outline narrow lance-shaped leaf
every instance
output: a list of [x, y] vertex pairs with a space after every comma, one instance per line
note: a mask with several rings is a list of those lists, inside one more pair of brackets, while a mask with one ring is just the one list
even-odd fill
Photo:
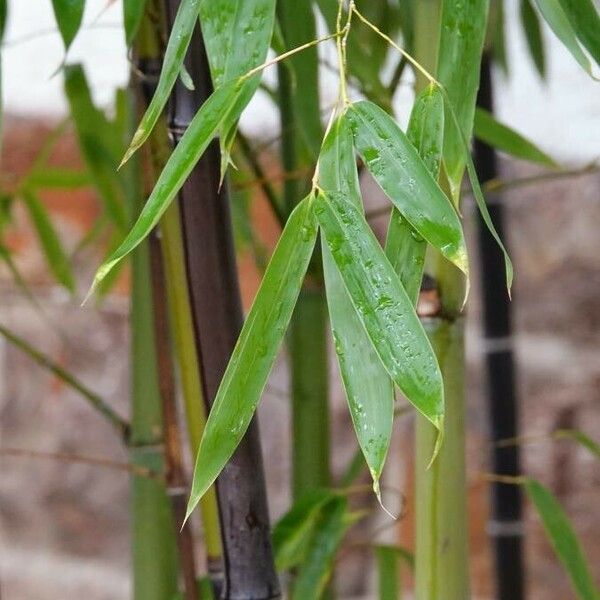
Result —
[[538, 15], [531, 4], [532, 0], [521, 0], [520, 5], [520, 16], [528, 48], [540, 77], [545, 78], [546, 70], [546, 66], [544, 42], [540, 22]]
[[[481, 58], [486, 29], [489, 0], [444, 0], [443, 5], [437, 75], [437, 79], [445, 86], [451, 103], [455, 108], [460, 129], [465, 139], [470, 140], [479, 81]], [[465, 160], [461, 139], [450, 120], [446, 117], [444, 139], [444, 164], [454, 203], [458, 204], [461, 182], [465, 167]]]
[[304, 561], [312, 537], [324, 506], [335, 497], [332, 491], [317, 489], [304, 495], [294, 502], [290, 509], [273, 527], [272, 539], [276, 566], [279, 571], [287, 570], [296, 566]]
[[591, 64], [578, 42], [577, 37], [567, 17], [560, 4], [559, 0], [534, 0], [541, 14], [550, 28], [584, 70], [591, 75]]
[[162, 67], [155, 93], [143, 117], [123, 158], [122, 163], [126, 162], [141, 145], [146, 141], [162, 112], [169, 98], [172, 89], [179, 75], [195, 27], [198, 21], [199, 7], [200, 0], [182, 0], [173, 23], [166, 50], [164, 55]]
[[130, 47], [133, 41], [141, 22], [146, 5], [147, 0], [123, 0], [123, 18], [125, 34], [125, 38], [127, 47]]
[[499, 122], [487, 111], [478, 107], [475, 112], [474, 129], [474, 133], [476, 137], [489, 145], [518, 158], [551, 167], [557, 167], [556, 162], [533, 143], [517, 132], [505, 125]]
[[[325, 284], [334, 343], [341, 375], [352, 419], [359, 443], [373, 479], [375, 493], [379, 496], [379, 481], [389, 446], [392, 431], [394, 395], [393, 385], [371, 342], [351, 301], [329, 248], [322, 237], [322, 250]], [[319, 159], [319, 184], [325, 191], [342, 193], [357, 209], [362, 210], [362, 204], [351, 132], [343, 115], [335, 121], [329, 133], [324, 140]]]
[[68, 50], [78, 31], [82, 21], [85, 5], [85, 0], [52, 0], [53, 9], [59, 30], [66, 50]]
[[45, 208], [37, 196], [31, 190], [24, 190], [23, 197], [25, 203], [41, 244], [46, 260], [53, 274], [58, 282], [73, 293], [75, 286], [75, 282], [70, 262], [48, 214]]
[[[275, 17], [275, 0], [248, 0], [232, 2], [231, 0], [199, 0], [200, 20], [214, 87], [218, 88], [226, 82], [245, 74], [265, 61], [272, 37]], [[222, 176], [230, 160], [230, 151], [238, 118], [257, 90], [261, 76], [258, 74], [246, 80], [237, 102], [236, 110], [231, 113], [222, 125], [220, 139], [222, 158], [221, 168]]]
[[303, 600], [320, 598], [330, 576], [336, 552], [347, 530], [353, 523], [353, 517], [347, 513], [347, 499], [339, 495], [324, 506], [307, 558], [299, 570], [291, 596], [291, 600]]
[[361, 101], [351, 106], [347, 113], [351, 124], [356, 147], [374, 178], [403, 216], [422, 237], [468, 276], [468, 262], [466, 246], [461, 223], [455, 210], [431, 174], [413, 145], [390, 116], [374, 104], [367, 101]]
[[599, 600], [600, 592], [596, 586], [588, 566], [580, 544], [563, 509], [551, 492], [544, 486], [536, 481], [529, 479], [525, 481], [525, 488], [541, 519], [547, 535], [557, 555], [565, 567], [570, 578], [579, 600]]
[[96, 273], [89, 295], [114, 266], [129, 253], [149, 234], [186, 180], [189, 174], [215, 135], [226, 116], [235, 102], [240, 84], [233, 80], [214, 92], [197, 113], [167, 162], [153, 190], [136, 222], [121, 244], [101, 266]]
[[400, 561], [406, 561], [412, 568], [414, 561], [414, 557], [404, 548], [396, 546], [379, 545], [375, 547], [375, 551], [377, 562], [379, 600], [399, 600], [402, 596], [402, 591], [400, 577]]
[[[443, 99], [438, 87], [429, 86], [419, 94], [414, 103], [407, 131], [407, 137], [417, 150], [434, 180], [439, 176], [440, 164], [443, 146], [444, 120], [444, 112]], [[397, 273], [409, 297], [415, 306], [418, 299], [424, 266], [427, 243], [401, 214], [395, 206], [390, 217], [385, 249], [387, 257]]]
[[556, 432], [555, 435], [558, 439], [570, 439], [575, 441], [588, 450], [595, 458], [600, 459], [600, 445], [590, 437], [581, 431], [572, 429], [561, 429]]
[[412, 304], [387, 258], [361, 212], [341, 195], [333, 193], [326, 195], [320, 193], [315, 202], [315, 213], [356, 311], [376, 351], [391, 377], [409, 401], [441, 431], [443, 427], [444, 401], [442, 379], [437, 360]]
[[594, 59], [596, 63], [600, 65], [600, 18], [592, 0], [559, 0], [560, 4], [566, 15], [578, 38]]
[[189, 515], [232, 455], [248, 427], [259, 401], [291, 317], [316, 241], [317, 227], [312, 208], [313, 197], [307, 197], [295, 209], [288, 220], [268, 266], [256, 297], [243, 327], [218, 391], [208, 419], [197, 457], [187, 514]]

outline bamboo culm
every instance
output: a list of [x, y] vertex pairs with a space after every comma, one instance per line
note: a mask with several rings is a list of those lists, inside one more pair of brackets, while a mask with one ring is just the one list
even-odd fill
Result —
[[[220, 158], [217, 144], [213, 144], [196, 165], [179, 194], [186, 264], [195, 336], [199, 358], [203, 396], [208, 405], [212, 403], [241, 328], [243, 316], [239, 291], [226, 184], [219, 188]], [[271, 545], [269, 520], [258, 425], [255, 417], [240, 445], [216, 482], [223, 550], [224, 581], [221, 598], [259, 600], [279, 597], [279, 583], [275, 571]], [[187, 70], [194, 82], [195, 90], [191, 91], [178, 81], [169, 105], [169, 128], [173, 143], [177, 143], [201, 104], [207, 99], [212, 90], [208, 65], [199, 27], [197, 27], [191, 42], [185, 62]], [[177, 0], [166, 0], [168, 18], [172, 21], [179, 4]]]

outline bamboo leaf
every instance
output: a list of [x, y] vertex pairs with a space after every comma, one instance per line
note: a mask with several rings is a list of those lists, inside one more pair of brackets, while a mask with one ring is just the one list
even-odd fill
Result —
[[26, 186], [31, 187], [49, 189], [49, 188], [58, 189], [75, 189], [91, 185], [92, 180], [88, 172], [84, 170], [78, 170], [66, 168], [45, 167], [35, 169], [26, 177]]
[[320, 598], [330, 576], [336, 552], [347, 530], [353, 522], [347, 513], [347, 498], [338, 496], [324, 506], [317, 529], [306, 559], [300, 569], [291, 596], [291, 600], [303, 600]]
[[125, 34], [125, 38], [127, 47], [130, 47], [140, 26], [144, 12], [147, 0], [123, 0], [123, 18]]
[[182, 138], [171, 155], [141, 213], [136, 222], [121, 244], [115, 251], [101, 266], [96, 273], [93, 284], [88, 296], [117, 263], [133, 250], [150, 232], [157, 223], [187, 178], [194, 166], [218, 131], [226, 116], [235, 102], [240, 86], [239, 82], [232, 81], [215, 91], [203, 105], [194, 117]]
[[85, 0], [52, 0], [52, 3], [56, 21], [66, 50], [68, 50], [78, 31], [82, 21], [85, 5]]
[[600, 64], [600, 18], [592, 0], [558, 0], [577, 37], [582, 44], [589, 52], [599, 66]]
[[461, 224], [456, 212], [420, 157], [412, 144], [389, 115], [375, 105], [367, 101], [361, 101], [351, 106], [347, 113], [352, 129], [356, 147], [365, 162], [368, 169], [402, 215], [419, 234], [468, 276], [468, 262], [466, 246]]
[[570, 578], [577, 596], [581, 600], [598, 600], [600, 593], [594, 582], [578, 539], [565, 512], [554, 496], [545, 486], [534, 480], [529, 479], [524, 484], [525, 488], [539, 515], [546, 533], [557, 555], [563, 564]]
[[[429, 86], [416, 98], [412, 111], [406, 135], [423, 160], [429, 172], [434, 179], [438, 179], [443, 146], [444, 120], [444, 108], [442, 95], [437, 87]], [[401, 214], [395, 206], [390, 217], [385, 249], [386, 254], [399, 277], [402, 284], [412, 302], [416, 307], [421, 284], [427, 244], [424, 240]]]
[[556, 432], [555, 436], [560, 439], [570, 439], [575, 441], [585, 448], [594, 456], [600, 460], [600, 445], [587, 435], [581, 431], [570, 429], [561, 429]]
[[396, 384], [411, 403], [441, 431], [443, 427], [444, 402], [442, 380], [438, 364], [428, 339], [410, 301], [397, 276], [361, 212], [341, 195], [333, 193], [328, 195], [319, 194], [314, 202], [316, 215], [355, 309], [380, 359]]
[[275, 525], [273, 529], [272, 537], [276, 566], [279, 571], [287, 570], [296, 566], [305, 560], [307, 551], [323, 507], [327, 503], [335, 497], [333, 493], [327, 490], [316, 489], [305, 494], [296, 501], [291, 508]]
[[30, 190], [24, 190], [23, 194], [23, 198], [36, 231], [48, 265], [54, 276], [58, 282], [71, 292], [74, 292], [75, 286], [75, 282], [70, 262], [64, 250], [61, 242], [56, 232], [46, 209], [35, 194]]
[[544, 79], [546, 74], [546, 66], [544, 42], [539, 18], [531, 3], [532, 0], [521, 0], [520, 5], [520, 15], [526, 41], [533, 61], [540, 76]]
[[[245, 74], [265, 61], [273, 33], [275, 14], [275, 0], [248, 0], [233, 2], [229, 0], [199, 0], [200, 20], [214, 87], [217, 88], [229, 81]], [[234, 140], [238, 117], [254, 95], [260, 82], [261, 76], [257, 74], [246, 81], [238, 99], [238, 106], [224, 122], [222, 126], [220, 141], [222, 156], [221, 176], [230, 162], [230, 151]]]
[[379, 596], [379, 600], [399, 600], [402, 596], [402, 591], [400, 582], [399, 561], [404, 559], [412, 568], [414, 565], [414, 558], [412, 554], [402, 547], [386, 545], [376, 545], [375, 550], [377, 565]]
[[267, 268], [260, 287], [242, 330], [223, 378], [208, 419], [197, 457], [187, 515], [189, 515], [220, 472], [239, 444], [253, 416], [292, 314], [316, 241], [317, 227], [312, 208], [312, 197], [306, 197], [297, 207], [290, 216]]
[[509, 127], [499, 122], [487, 111], [478, 107], [475, 112], [474, 127], [474, 132], [475, 136], [489, 145], [494, 147], [515, 157], [547, 166], [552, 167], [557, 167], [556, 162], [534, 144], [523, 136]]
[[[375, 493], [379, 496], [379, 481], [389, 446], [392, 431], [394, 395], [393, 384], [363, 327], [349, 296], [330, 250], [322, 236], [322, 248], [324, 275], [331, 325], [339, 367], [352, 419], [358, 440], [372, 477]], [[357, 209], [362, 210], [362, 204], [352, 141], [352, 135], [345, 117], [341, 117], [333, 125], [330, 132], [324, 140], [319, 159], [319, 184], [325, 191], [342, 193]]]
[[84, 72], [80, 65], [74, 65], [65, 67], [65, 89], [76, 129], [80, 147], [87, 167], [104, 205], [107, 213], [121, 229], [125, 229], [128, 223], [128, 219], [125, 208], [125, 199], [120, 179], [116, 169], [119, 149], [115, 146], [114, 129], [103, 113], [94, 106]]
[[182, 0], [175, 17], [163, 59], [163, 63], [159, 79], [153, 98], [145, 112], [122, 161], [123, 165], [147, 139], [160, 116], [169, 98], [172, 89], [179, 75], [195, 27], [198, 21], [199, 8], [200, 0]]
[[591, 75], [591, 64], [578, 42], [577, 37], [559, 1], [560, 0], [534, 0], [542, 16], [554, 33], [584, 70]]
[[[438, 79], [447, 91], [451, 104], [455, 109], [460, 130], [468, 141], [471, 137], [479, 78], [482, 51], [485, 35], [489, 0], [445, 0], [443, 4], [438, 65]], [[465, 167], [465, 159], [462, 141], [451, 120], [446, 117], [444, 137], [444, 164], [454, 203], [458, 204], [461, 182]]]

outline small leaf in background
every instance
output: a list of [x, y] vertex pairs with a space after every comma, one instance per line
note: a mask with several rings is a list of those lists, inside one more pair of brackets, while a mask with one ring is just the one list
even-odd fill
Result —
[[[393, 421], [394, 390], [393, 384], [375, 350], [354, 308], [329, 248], [322, 236], [322, 252], [325, 284], [334, 344], [342, 380], [358, 441], [372, 476], [375, 494], [380, 498], [379, 481], [390, 443]], [[342, 116], [335, 121], [324, 141], [319, 158], [319, 184], [325, 191], [343, 194], [359, 210], [363, 210], [351, 132], [346, 119]]]
[[70, 65], [65, 68], [65, 88], [83, 157], [94, 184], [98, 191], [107, 213], [113, 220], [116, 225], [123, 230], [127, 227], [128, 220], [122, 183], [116, 170], [119, 149], [116, 145], [113, 134], [114, 130], [104, 113], [95, 107], [92, 101], [90, 90], [83, 70], [80, 65]]
[[[455, 109], [460, 130], [466, 139], [470, 141], [479, 80], [481, 59], [485, 35], [488, 12], [488, 0], [444, 0], [443, 4], [440, 43], [438, 58], [437, 78], [446, 89], [451, 104]], [[454, 203], [458, 204], [462, 179], [465, 167], [465, 159], [461, 137], [456, 130], [454, 124], [447, 116], [445, 122], [444, 145], [444, 164]]]
[[521, 0], [520, 5], [520, 16], [528, 48], [539, 75], [544, 79], [546, 74], [546, 62], [544, 42], [540, 21], [538, 15], [531, 4], [532, 0]]
[[49, 215], [46, 209], [37, 196], [29, 190], [23, 191], [23, 198], [41, 244], [45, 258], [54, 276], [58, 282], [71, 292], [75, 290], [75, 282], [70, 261], [54, 228]]
[[34, 169], [26, 178], [26, 186], [31, 187], [49, 189], [76, 189], [91, 185], [92, 180], [89, 174], [85, 171], [66, 168], [48, 167]]
[[377, 106], [367, 100], [351, 105], [347, 113], [351, 125], [356, 147], [374, 178], [402, 215], [420, 235], [468, 276], [468, 262], [466, 246], [461, 223], [455, 210], [435, 180], [412, 144], [390, 116]]
[[600, 65], [600, 18], [592, 0], [559, 0], [562, 8], [582, 45], [587, 49], [598, 65]]
[[153, 190], [136, 222], [121, 244], [115, 251], [100, 267], [96, 273], [90, 294], [115, 265], [134, 249], [150, 232], [157, 223], [187, 178], [189, 174], [217, 132], [224, 119], [235, 102], [239, 88], [239, 83], [232, 81], [215, 91], [196, 114], [182, 138], [169, 158]]
[[[427, 243], [400, 213], [397, 208], [393, 207], [387, 234], [385, 252], [414, 306], [416, 306], [420, 289], [425, 259]], [[442, 96], [438, 87], [430, 86], [419, 94], [414, 103], [407, 131], [407, 137], [417, 150], [434, 180], [438, 178], [443, 147], [444, 119], [444, 108]]]
[[530, 141], [509, 127], [499, 122], [487, 111], [479, 107], [475, 111], [474, 129], [474, 133], [477, 138], [489, 145], [494, 147], [499, 150], [518, 158], [550, 167], [556, 167], [557, 165], [555, 161]]
[[127, 47], [131, 46], [141, 23], [147, 0], [123, 0], [123, 18], [125, 34], [125, 38]]
[[197, 457], [187, 514], [189, 515], [218, 475], [237, 447], [252, 419], [288, 325], [304, 279], [317, 237], [317, 225], [313, 214], [312, 197], [307, 197], [298, 205], [289, 218], [267, 268], [260, 287], [241, 332], [211, 409]]
[[278, 571], [288, 570], [303, 562], [322, 510], [323, 506], [335, 497], [333, 492], [326, 490], [316, 489], [305, 494], [295, 501], [290, 509], [273, 527], [272, 539], [276, 565]]
[[82, 21], [85, 5], [85, 0], [52, 0], [52, 3], [56, 21], [66, 50], [68, 50], [78, 31]]
[[315, 534], [307, 553], [305, 560], [300, 568], [292, 590], [291, 599], [296, 600], [319, 599], [330, 577], [335, 556], [346, 532], [353, 523], [354, 519], [348, 512], [347, 499], [342, 496], [337, 496], [325, 505], [317, 525]]
[[355, 309], [379, 357], [394, 381], [409, 401], [441, 432], [443, 427], [444, 401], [442, 378], [436, 358], [419, 319], [394, 270], [362, 214], [343, 196], [334, 193], [329, 195], [319, 194], [315, 201], [315, 213]]
[[596, 600], [600, 599], [600, 593], [594, 582], [578, 539], [565, 512], [554, 496], [545, 486], [534, 480], [529, 479], [525, 481], [524, 486], [540, 517], [546, 533], [557, 555], [563, 564], [571, 580], [579, 600]]
[[400, 561], [406, 561], [412, 568], [414, 561], [412, 554], [405, 549], [397, 546], [381, 545], [375, 546], [375, 552], [377, 564], [379, 600], [401, 600], [402, 596], [402, 592], [400, 572]]
[[571, 25], [560, 4], [559, 0], [534, 0], [542, 16], [550, 28], [584, 70], [591, 75], [591, 64], [578, 42], [577, 37]]
[[179, 75], [195, 27], [198, 22], [199, 6], [200, 0], [181, 0], [171, 31], [165, 52], [159, 80], [153, 97], [144, 115], [122, 160], [123, 165], [147, 139], [166, 105], [173, 87]]
[[587, 435], [581, 431], [570, 429], [562, 429], [555, 432], [555, 437], [559, 439], [570, 439], [577, 442], [586, 449], [594, 456], [600, 460], [600, 445]]

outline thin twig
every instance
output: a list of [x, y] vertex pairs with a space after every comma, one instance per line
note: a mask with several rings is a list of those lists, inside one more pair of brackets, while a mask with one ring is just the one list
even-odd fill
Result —
[[28, 458], [47, 459], [72, 463], [79, 463], [101, 467], [125, 472], [137, 476], [163, 481], [163, 475], [151, 469], [131, 463], [124, 463], [110, 459], [65, 453], [40, 451], [8, 447], [0, 447], [0, 456], [7, 456]]
[[52, 360], [47, 356], [36, 349], [23, 339], [14, 334], [0, 324], [0, 334], [26, 354], [39, 365], [49, 370], [70, 387], [76, 391], [99, 413], [114, 427], [122, 439], [127, 443], [131, 424], [122, 417], [102, 398], [88, 388], [76, 378]]

